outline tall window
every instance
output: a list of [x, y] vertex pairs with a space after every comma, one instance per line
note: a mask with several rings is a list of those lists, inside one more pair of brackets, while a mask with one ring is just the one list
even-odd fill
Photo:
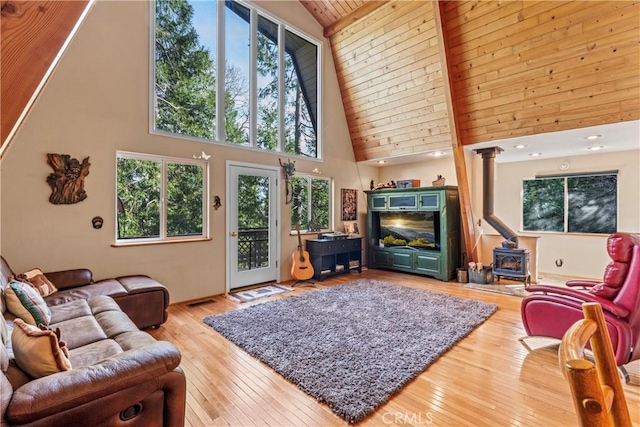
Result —
[[228, 143], [250, 145], [250, 87], [251, 35], [251, 10], [235, 2], [227, 2], [224, 15], [225, 29], [224, 39], [226, 56], [225, 61], [224, 85], [225, 89], [225, 136]]
[[286, 152], [293, 154], [300, 154], [310, 157], [317, 157], [317, 143], [315, 119], [317, 111], [317, 47], [313, 44], [299, 36], [287, 30], [285, 36], [285, 46], [296, 47], [287, 50], [285, 57], [285, 130]]
[[155, 2], [155, 32], [154, 117], [156, 130], [193, 137], [212, 140], [216, 138], [216, 21], [217, 10], [215, 2], [175, 0]]
[[537, 178], [523, 181], [523, 229], [533, 231], [546, 231], [576, 233], [590, 233], [609, 234], [617, 231], [617, 172], [609, 173], [573, 175]]
[[118, 242], [204, 238], [208, 235], [207, 229], [208, 207], [207, 198], [208, 164], [202, 161], [165, 158], [157, 156], [129, 153], [117, 153], [117, 186], [116, 193], [117, 225], [116, 233]]
[[154, 12], [155, 19], [154, 62], [154, 129], [159, 132], [280, 152], [314, 158], [320, 157], [319, 142], [319, 56], [319, 44], [300, 34], [286, 24], [247, 4], [229, 0], [156, 0]]
[[296, 224], [300, 224], [301, 230], [312, 231], [326, 230], [331, 228], [330, 217], [331, 184], [330, 179], [324, 178], [318, 178], [313, 176], [297, 175], [292, 178], [292, 188], [293, 194], [291, 206], [291, 218], [292, 230], [295, 230]]

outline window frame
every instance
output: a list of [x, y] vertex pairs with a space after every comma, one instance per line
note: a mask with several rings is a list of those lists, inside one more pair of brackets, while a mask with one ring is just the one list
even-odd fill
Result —
[[[210, 203], [209, 190], [210, 173], [208, 160], [192, 159], [124, 151], [116, 151], [115, 166], [115, 196], [114, 210], [115, 208], [114, 246], [125, 246], [149, 244], [210, 240], [210, 214], [209, 207]], [[160, 209], [159, 228], [160, 232], [158, 237], [141, 237], [121, 239], [118, 235], [118, 167], [117, 163], [120, 158], [135, 160], [141, 160], [152, 161], [160, 163]], [[168, 223], [167, 194], [167, 165], [170, 163], [201, 166], [203, 171], [202, 222], [202, 233], [199, 235], [167, 236]]]
[[[323, 159], [323, 79], [323, 41], [319, 40], [261, 7], [242, 0], [232, 0], [249, 9], [251, 15], [250, 30], [251, 38], [250, 55], [249, 96], [250, 114], [249, 145], [228, 143], [224, 135], [225, 127], [225, 97], [217, 96], [225, 91], [225, 72], [216, 74], [216, 129], [215, 140], [174, 133], [156, 128], [156, 93], [155, 89], [156, 75], [155, 49], [156, 9], [156, 0], [150, 2], [149, 85], [149, 133], [167, 137], [260, 152], [275, 155], [286, 154], [291, 157], [319, 161]], [[287, 30], [317, 47], [316, 71], [317, 75], [316, 100], [316, 157], [310, 157], [304, 154], [289, 153], [285, 151], [285, 124], [284, 119], [285, 101], [284, 90], [285, 59], [284, 38]], [[258, 88], [257, 77], [257, 52], [256, 48], [258, 17], [260, 15], [278, 25], [278, 148], [272, 150], [257, 147], [257, 117], [258, 107], [257, 92]], [[225, 1], [217, 0], [217, 40], [215, 64], [217, 70], [225, 70]]]
[[[323, 228], [316, 230], [309, 230], [301, 226], [300, 232], [304, 234], [330, 231], [333, 230], [334, 220], [333, 210], [334, 206], [333, 200], [334, 190], [334, 180], [330, 177], [320, 177], [316, 175], [301, 173], [296, 173], [292, 176], [295, 178], [306, 179], [307, 183], [307, 187], [309, 190], [309, 194], [307, 204], [307, 212], [311, 213], [313, 204], [312, 180], [322, 180], [327, 181], [328, 189], [328, 203], [327, 212], [329, 224], [327, 228]], [[295, 227], [295, 223], [291, 221], [291, 227], [290, 234], [292, 235], [297, 234]], [[292, 201], [290, 210], [289, 211], [291, 220], [293, 216], [294, 202]]]
[[[521, 230], [524, 232], [552, 234], [577, 235], [585, 235], [602, 236], [611, 233], [607, 232], [600, 233], [580, 231], [569, 231], [569, 219], [570, 215], [569, 208], [569, 184], [568, 180], [572, 178], [578, 178], [604, 176], [616, 176], [616, 230], [613, 232], [618, 231], [619, 219], [619, 203], [620, 199], [619, 194], [620, 189], [619, 184], [619, 177], [620, 173], [617, 169], [612, 171], [593, 172], [560, 174], [538, 175], [532, 178], [523, 178], [521, 189]], [[525, 229], [524, 189], [525, 182], [530, 181], [542, 181], [550, 179], [563, 179], [563, 231], [553, 231], [530, 229]]]

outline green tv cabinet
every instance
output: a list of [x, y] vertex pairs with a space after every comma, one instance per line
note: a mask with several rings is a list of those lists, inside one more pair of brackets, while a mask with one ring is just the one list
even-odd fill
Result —
[[[367, 215], [368, 261], [369, 268], [388, 269], [430, 276], [445, 281], [453, 280], [460, 263], [461, 234], [460, 227], [460, 209], [457, 186], [438, 186], [401, 189], [387, 189], [367, 191], [368, 211]], [[403, 233], [410, 236], [432, 235], [436, 241], [435, 247], [428, 248], [404, 245], [382, 245], [384, 234], [398, 236]], [[392, 225], [397, 217], [397, 234]]]

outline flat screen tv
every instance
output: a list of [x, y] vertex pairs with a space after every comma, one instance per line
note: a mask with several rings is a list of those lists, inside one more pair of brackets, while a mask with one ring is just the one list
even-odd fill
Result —
[[380, 212], [379, 216], [380, 230], [380, 239], [388, 246], [401, 246], [405, 245], [421, 249], [440, 249], [439, 216], [439, 212], [429, 211], [422, 212], [410, 211], [402, 211], [400, 212]]

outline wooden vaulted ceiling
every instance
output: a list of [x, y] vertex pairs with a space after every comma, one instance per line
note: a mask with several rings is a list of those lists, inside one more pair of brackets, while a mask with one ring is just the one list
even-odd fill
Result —
[[300, 0], [306, 8], [324, 28], [331, 46], [356, 159], [360, 161], [433, 151], [443, 147], [640, 119], [640, 7], [637, 1], [469, 1], [372, 1]]
[[323, 28], [327, 28], [350, 15], [368, 3], [382, 3], [380, 2], [361, 0], [326, 0], [322, 1], [312, 0], [299, 0], [303, 5], [314, 17], [322, 26]]

